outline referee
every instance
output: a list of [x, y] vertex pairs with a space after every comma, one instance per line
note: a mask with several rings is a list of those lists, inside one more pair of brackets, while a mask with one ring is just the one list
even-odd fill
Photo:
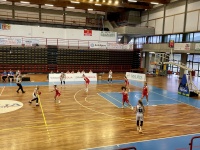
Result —
[[21, 83], [21, 79], [19, 74], [18, 74], [16, 79], [16, 83], [19, 88], [18, 89], [16, 92], [19, 93], [19, 90], [23, 91], [21, 92], [24, 93], [26, 92], [24, 91], [22, 86]]

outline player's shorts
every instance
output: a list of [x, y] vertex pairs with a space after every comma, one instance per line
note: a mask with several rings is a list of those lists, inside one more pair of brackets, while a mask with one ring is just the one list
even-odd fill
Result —
[[128, 103], [129, 103], [129, 100], [128, 99], [124, 99], [121, 101]]
[[144, 92], [142, 95], [142, 97], [147, 96], [148, 96], [148, 93]]
[[57, 97], [58, 97], [62, 94], [59, 93], [54, 96]]
[[143, 118], [143, 114], [141, 113], [137, 113], [136, 116], [136, 121], [143, 121], [144, 119]]

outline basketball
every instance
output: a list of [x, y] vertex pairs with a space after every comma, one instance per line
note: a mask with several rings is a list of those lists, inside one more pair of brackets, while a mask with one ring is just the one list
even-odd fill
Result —
[[39, 90], [38, 95], [41, 95], [41, 92]]

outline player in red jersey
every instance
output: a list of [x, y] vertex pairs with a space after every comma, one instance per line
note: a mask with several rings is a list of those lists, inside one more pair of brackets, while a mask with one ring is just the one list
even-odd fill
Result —
[[122, 103], [122, 108], [124, 108], [124, 102], [126, 102], [131, 108], [132, 110], [133, 108], [134, 107], [130, 104], [129, 99], [128, 92], [126, 91], [126, 87], [122, 86], [121, 90], [122, 88], [122, 96], [123, 94]]
[[90, 81], [83, 73], [83, 77], [85, 81], [86, 89], [85, 88], [86, 92], [88, 92], [88, 88]]
[[146, 97], [147, 105], [149, 104], [148, 101], [148, 96], [149, 90], [148, 89], [147, 82], [145, 82], [144, 85], [142, 92], [142, 97], [141, 98], [142, 100], [145, 96]]
[[130, 93], [129, 82], [129, 81], [126, 76], [124, 76], [125, 83], [125, 87], [129, 90]]
[[62, 101], [58, 100], [58, 96], [59, 98], [61, 94], [57, 87], [57, 85], [54, 85], [54, 90], [51, 92], [55, 91], [55, 94], [54, 99], [56, 103], [57, 99], [59, 104], [60, 102]]

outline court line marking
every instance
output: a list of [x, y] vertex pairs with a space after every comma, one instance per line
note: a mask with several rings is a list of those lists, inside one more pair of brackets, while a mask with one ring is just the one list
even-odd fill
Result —
[[151, 91], [156, 94], [170, 99], [180, 103], [185, 104], [192, 107], [199, 109], [200, 109], [200, 108], [196, 107], [181, 101], [177, 100], [173, 98], [168, 97], [164, 95], [162, 95], [158, 93]]
[[[43, 109], [41, 101], [39, 96], [38, 94], [38, 98], [40, 106], [41, 109], [44, 122], [47, 132], [49, 139], [49, 141], [51, 141], [51, 137], [49, 132], [48, 125], [46, 121], [45, 115]], [[37, 107], [37, 106], [36, 105], [36, 107]]]
[[[118, 102], [122, 104], [122, 102], [115, 98], [106, 93], [99, 89], [97, 89], [108, 96]], [[130, 109], [132, 108], [129, 108], [130, 107], [126, 105], [128, 104], [124, 103], [124, 106], [128, 108]], [[121, 93], [119, 92], [114, 92], [117, 93]], [[132, 104], [131, 106], [133, 107]], [[112, 93], [111, 91], [110, 93]], [[119, 106], [118, 108], [120, 108]], [[108, 101], [108, 100], [107, 99], [107, 101]]]
[[1, 91], [0, 96], [2, 95], [5, 88], [5, 85]]
[[[86, 106], [85, 106], [79, 102], [76, 98], [76, 95], [82, 90], [84, 89], [81, 89], [77, 91], [74, 95], [74, 99], [78, 104], [87, 109], [97, 113], [100, 114], [115, 118], [118, 118], [124, 120], [135, 121], [135, 119], [133, 120], [134, 119], [130, 119], [119, 117], [118, 117], [104, 113], [97, 111]], [[190, 126], [188, 127], [195, 126], [200, 126], [200, 124], [193, 125], [183, 124], [160, 124], [162, 125], [166, 125], [181, 126]], [[151, 121], [152, 122], [148, 121], [145, 121], [145, 123], [150, 124], [156, 124], [160, 123], [158, 120], [158, 122], [154, 120], [153, 122]], [[181, 104], [180, 102], [179, 104]]]
[[95, 149], [100, 148], [113, 147], [117, 145], [120, 145], [118, 146], [122, 145], [133, 144], [138, 143], [149, 142], [150, 141], [161, 140], [173, 138], [182, 137], [188, 136], [199, 135], [200, 133], [192, 133], [194, 134], [189, 134], [177, 136], [168, 137], [164, 138], [160, 138], [148, 140], [144, 140], [140, 141], [142, 140], [138, 141], [125, 143], [112, 145], [104, 146], [97, 147], [91, 148], [87, 148], [87, 150]]
[[114, 104], [116, 103], [113, 103], [98, 93], [97, 92], [98, 95], [110, 103], [118, 108], [121, 108], [116, 105]]
[[[85, 97], [85, 101], [90, 104], [94, 104], [96, 103], [92, 103], [87, 100], [88, 97], [97, 96], [95, 95], [90, 95]], [[88, 89], [89, 89], [89, 88], [88, 87]], [[98, 94], [98, 93], [97, 92], [97, 94]]]
[[[154, 101], [165, 101], [163, 100], [151, 100], [150, 98], [149, 102]], [[136, 96], [140, 94], [135, 94], [135, 96], [137, 99], [141, 99], [141, 97], [138, 97]], [[174, 104], [178, 104], [180, 103], [176, 103]], [[143, 99], [142, 98], [142, 100], [143, 100]], [[159, 105], [159, 104], [158, 103], [158, 105]], [[161, 103], [161, 105], [162, 105], [162, 104]]]
[[[83, 105], [76, 99], [76, 95], [81, 91], [84, 89], [81, 89], [77, 91], [74, 95], [74, 99], [78, 104], [87, 109], [99, 114], [103, 114], [103, 115], [115, 118], [125, 119], [126, 118], [118, 117], [104, 113], [97, 111], [88, 107]], [[130, 119], [129, 119], [127, 120], [132, 120]]]
[[[181, 103], [188, 105], [195, 108], [200, 109], [200, 108], [196, 107], [181, 101], [177, 100], [173, 98], [168, 97], [164, 95], [158, 93], [151, 90], [148, 91], [150, 91], [157, 94], [158, 95], [165, 97], [178, 102]], [[142, 87], [134, 85], [132, 85], [138, 87], [142, 89]], [[166, 90], [164, 90], [167, 92], [170, 92]], [[153, 87], [155, 87], [155, 86], [150, 85]], [[132, 79], [131, 81], [133, 81]], [[161, 90], [163, 90], [162, 88]], [[131, 83], [131, 82], [130, 81], [130, 83]], [[158, 88], [158, 89], [159, 89], [160, 88]], [[173, 92], [172, 91], [172, 93], [173, 93]], [[156, 88], [157, 88], [157, 87], [156, 87]]]

